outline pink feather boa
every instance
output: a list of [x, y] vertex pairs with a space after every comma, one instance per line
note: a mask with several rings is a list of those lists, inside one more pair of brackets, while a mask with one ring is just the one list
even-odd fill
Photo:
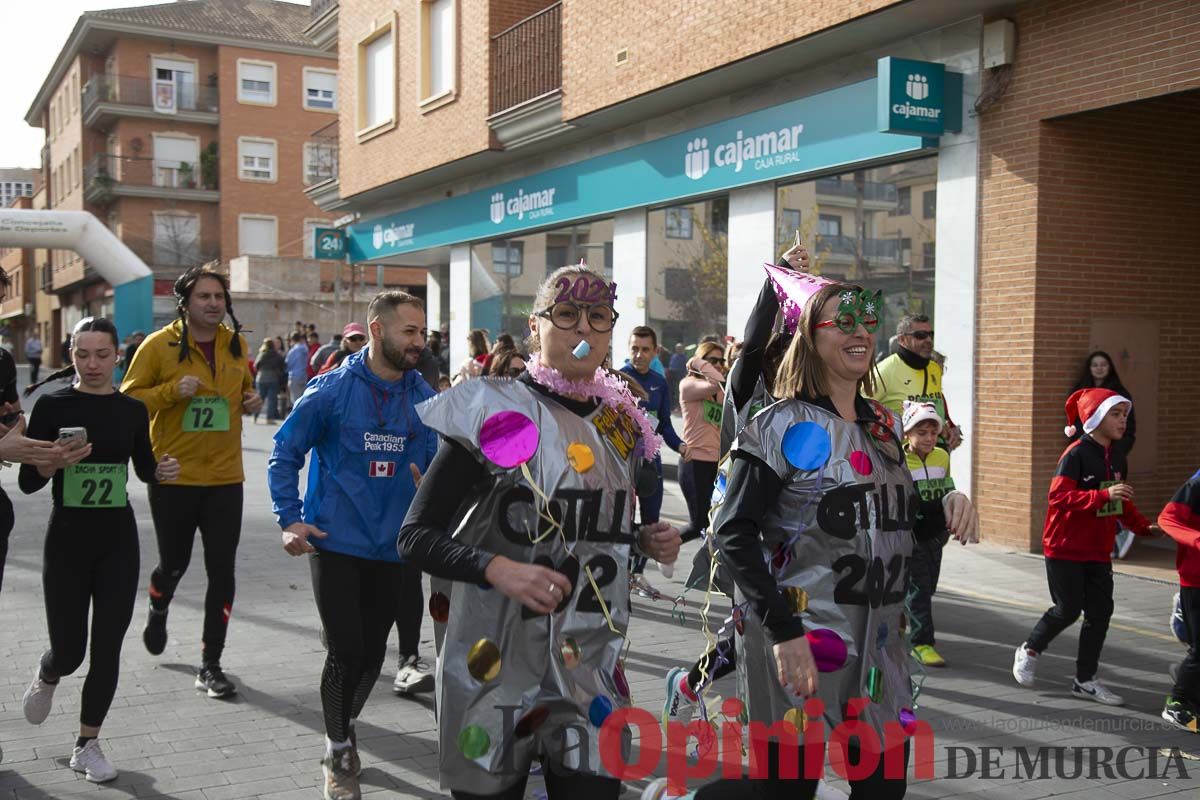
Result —
[[526, 362], [527, 372], [541, 385], [557, 394], [570, 397], [592, 397], [620, 413], [626, 413], [640, 429], [641, 437], [637, 447], [641, 452], [641, 458], [655, 459], [664, 441], [655, 431], [655, 426], [641, 408], [624, 381], [599, 367], [590, 379], [579, 381], [567, 380], [557, 369], [541, 363], [539, 354], [534, 353]]

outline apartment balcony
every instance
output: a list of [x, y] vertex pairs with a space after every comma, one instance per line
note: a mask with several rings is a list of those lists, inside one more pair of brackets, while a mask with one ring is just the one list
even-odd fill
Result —
[[562, 3], [557, 2], [492, 37], [490, 57], [491, 80], [489, 125], [502, 145], [507, 149], [519, 147], [554, 135], [570, 127], [562, 122], [562, 25]]
[[326, 51], [335, 51], [337, 46], [338, 30], [338, 18], [339, 0], [312, 0], [310, 7], [310, 23], [305, 29], [305, 35], [319, 48]]
[[134, 197], [181, 201], [220, 202], [220, 193], [217, 188], [217, 165], [215, 160], [210, 164], [171, 161], [100, 154], [84, 165], [84, 197], [87, 202], [105, 206], [122, 197]]
[[[839, 235], [835, 236], [817, 235], [813, 255], [822, 256], [836, 263], [851, 263], [857, 258], [859, 251], [859, 242], [857, 237]], [[878, 263], [889, 262], [898, 263], [900, 252], [900, 241], [896, 239], [888, 239], [866, 238], [861, 241], [861, 255], [866, 260]]]
[[336, 120], [311, 134], [308, 141], [311, 158], [306, 179], [305, 193], [313, 203], [324, 210], [336, 210], [346, 204], [339, 192], [338, 162], [339, 154], [339, 126]]
[[215, 125], [219, 124], [219, 97], [217, 87], [182, 84], [172, 81], [129, 76], [95, 75], [83, 88], [82, 117], [84, 125], [106, 131], [121, 117], [130, 117], [162, 120], [165, 116], [178, 121]]
[[821, 178], [816, 180], [816, 194], [819, 203], [826, 206], [856, 207], [861, 200], [864, 209], [875, 211], [894, 211], [897, 206], [898, 198], [897, 187], [893, 184], [887, 183], [867, 182], [857, 183], [852, 180], [838, 180], [830, 178]]
[[173, 281], [186, 270], [218, 259], [220, 255], [220, 243], [218, 238], [197, 238], [191, 226], [181, 224], [175, 231], [169, 226], [159, 231], [154, 241], [124, 236], [123, 241], [152, 271], [155, 279]]

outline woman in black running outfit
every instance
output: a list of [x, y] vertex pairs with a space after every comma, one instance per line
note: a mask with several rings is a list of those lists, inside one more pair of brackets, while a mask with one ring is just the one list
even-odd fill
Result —
[[[47, 718], [59, 680], [80, 668], [87, 648], [89, 608], [91, 612], [91, 658], [83, 688], [80, 732], [69, 766], [93, 782], [111, 781], [118, 774], [100, 749], [97, 737], [117, 687], [121, 645], [133, 613], [139, 573], [139, 547], [135, 518], [126, 494], [127, 464], [132, 458], [138, 477], [147, 484], [176, 478], [179, 462], [166, 455], [156, 463], [149, 439], [149, 419], [144, 404], [115, 390], [111, 382], [118, 355], [118, 336], [113, 322], [103, 318], [86, 318], [75, 326], [72, 341], [72, 365], [49, 376], [47, 382], [76, 372], [75, 384], [38, 398], [28, 425], [29, 438], [61, 443], [61, 455], [52, 466], [22, 465], [19, 478], [20, 489], [29, 495], [53, 480], [53, 505], [46, 536], [43, 565], [43, 585], [50, 643], [22, 700], [26, 720], [38, 725]], [[85, 428], [86, 439], [64, 435], [69, 428]]]

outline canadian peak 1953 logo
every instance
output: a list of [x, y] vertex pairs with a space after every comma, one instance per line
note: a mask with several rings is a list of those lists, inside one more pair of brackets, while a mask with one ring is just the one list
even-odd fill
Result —
[[693, 138], [687, 142], [684, 160], [684, 173], [689, 179], [698, 180], [704, 177], [712, 166], [723, 167], [733, 167], [734, 172], [741, 172], [744, 166], [749, 165], [753, 170], [767, 169], [801, 161], [797, 151], [804, 124], [797, 124], [757, 134], [747, 134], [742, 130], [737, 131], [734, 139], [710, 147], [708, 139], [704, 137]]
[[557, 188], [550, 188], [542, 190], [526, 193], [524, 189], [518, 189], [516, 196], [508, 197], [503, 192], [497, 191], [491, 195], [489, 205], [489, 218], [495, 224], [501, 224], [508, 217], [514, 217], [518, 220], [535, 219], [554, 215], [554, 199]]

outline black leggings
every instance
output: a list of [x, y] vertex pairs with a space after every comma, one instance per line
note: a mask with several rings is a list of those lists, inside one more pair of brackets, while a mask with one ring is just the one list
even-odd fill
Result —
[[[576, 774], [559, 775], [548, 767], [544, 772], [548, 800], [615, 800], [620, 796], [621, 782], [615, 778], [594, 775]], [[450, 795], [456, 800], [523, 800], [528, 776], [526, 774], [514, 785], [499, 793], [487, 795], [479, 795], [453, 790]]]
[[703, 655], [692, 667], [688, 674], [688, 684], [694, 692], [702, 688], [701, 682], [706, 675], [708, 686], [736, 670], [736, 646], [733, 636], [721, 640], [710, 650]]
[[159, 552], [159, 561], [151, 576], [150, 593], [152, 607], [162, 611], [169, 606], [179, 582], [189, 566], [197, 527], [201, 534], [208, 585], [205, 599], [202, 650], [202, 663], [218, 663], [222, 656], [235, 593], [235, 563], [240, 534], [243, 500], [243, 483], [215, 486], [149, 485], [148, 492]]
[[[695, 800], [811, 800], [815, 795], [819, 780], [804, 778], [804, 747], [798, 747], [797, 765], [799, 772], [796, 778], [787, 779], [779, 777], [780, 770], [779, 747], [776, 742], [768, 742], [768, 777], [764, 779], [720, 780], [702, 786], [695, 793]], [[864, 780], [850, 782], [850, 800], [899, 800], [905, 796], [907, 787], [907, 767], [909, 755], [909, 745], [905, 743], [903, 757], [905, 775], [892, 778], [885, 777], [885, 756], [881, 753], [876, 770]], [[849, 763], [858, 763], [860, 754], [852, 738], [847, 757]]]
[[91, 608], [90, 663], [82, 691], [80, 721], [83, 726], [101, 727], [115, 695], [119, 674], [119, 661], [124, 636], [131, 620], [138, 589], [140, 561], [136, 521], [130, 508], [112, 510], [55, 510], [51, 516], [44, 549], [43, 582], [50, 646], [41, 659], [42, 676], [53, 681], [74, 673], [81, 665], [88, 647], [88, 616]]
[[690, 460], [680, 462], [680, 484], [685, 496], [690, 518], [689, 524], [681, 532], [682, 541], [687, 542], [697, 538], [708, 527], [713, 488], [717, 475], [717, 462]]
[[406, 566], [399, 563], [364, 559], [329, 551], [318, 551], [310, 556], [311, 577], [318, 610], [327, 638], [328, 648], [321, 680], [321, 696], [327, 737], [334, 742], [348, 741], [350, 721], [359, 716], [380, 673], [385, 657], [388, 636], [395, 619]]
[[401, 565], [401, 576], [395, 615], [395, 622], [398, 635], [399, 657], [402, 662], [406, 657], [418, 654], [424, 609], [424, 601], [421, 570], [415, 564], [405, 563]]
[[6, 493], [0, 488], [0, 589], [2, 589], [5, 564], [8, 550], [9, 537], [15, 523], [15, 517], [12, 504]]
[[1050, 592], [1055, 605], [1046, 611], [1026, 640], [1026, 646], [1039, 654], [1044, 652], [1054, 638], [1074, 623], [1082, 611], [1084, 619], [1080, 629], [1076, 666], [1076, 678], [1080, 683], [1092, 680], [1097, 672], [1099, 659], [1114, 608], [1112, 567], [1110, 562], [1077, 562], [1058, 559], [1046, 558], [1045, 563]]

